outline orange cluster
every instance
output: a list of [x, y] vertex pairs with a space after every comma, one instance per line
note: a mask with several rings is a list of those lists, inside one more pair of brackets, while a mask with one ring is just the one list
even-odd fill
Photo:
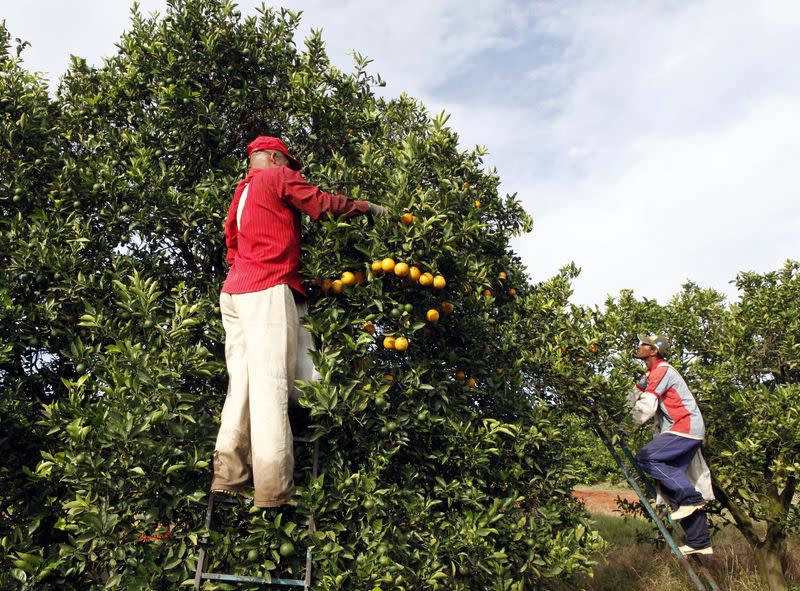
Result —
[[443, 289], [447, 284], [444, 275], [434, 275], [429, 272], [423, 272], [416, 266], [409, 266], [409, 264], [404, 262], [395, 262], [393, 258], [388, 257], [381, 260], [376, 260], [371, 263], [371, 271], [376, 275], [382, 272], [387, 274], [393, 272], [397, 277], [406, 278], [412, 282], [417, 283], [423, 286], [432, 286], [436, 289]]
[[477, 381], [472, 377], [467, 377], [465, 372], [462, 370], [457, 370], [455, 373], [456, 380], [461, 381], [465, 381], [466, 387], [473, 388], [477, 387]]
[[366, 274], [360, 270], [355, 271], [346, 271], [341, 274], [340, 278], [332, 280], [328, 278], [321, 280], [316, 280], [311, 283], [320, 286], [324, 294], [332, 293], [338, 295], [342, 293], [345, 286], [360, 285], [365, 285], [367, 281]]
[[[501, 288], [503, 287], [503, 283], [507, 281], [507, 274], [505, 271], [501, 271], [498, 275], [498, 278], [501, 284]], [[514, 298], [519, 294], [515, 288], [512, 287], [507, 289], [507, 293], [509, 297]], [[482, 291], [482, 295], [487, 298], [491, 297], [494, 295], [491, 289], [485, 287]]]
[[404, 336], [394, 337], [390, 336], [386, 336], [383, 341], [383, 345], [385, 349], [390, 350], [404, 351], [408, 349], [409, 343], [408, 339]]

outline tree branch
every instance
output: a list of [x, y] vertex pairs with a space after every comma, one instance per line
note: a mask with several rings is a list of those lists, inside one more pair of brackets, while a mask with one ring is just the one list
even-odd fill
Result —
[[754, 527], [753, 519], [735, 503], [731, 497], [721, 486], [712, 472], [712, 487], [716, 498], [731, 514], [739, 530], [751, 546], [755, 547], [761, 543], [761, 541]]

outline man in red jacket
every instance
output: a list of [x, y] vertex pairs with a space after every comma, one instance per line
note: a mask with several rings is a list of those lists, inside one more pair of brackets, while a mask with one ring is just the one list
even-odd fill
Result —
[[326, 193], [311, 185], [299, 173], [300, 165], [279, 138], [260, 136], [247, 146], [250, 163], [248, 174], [237, 186], [228, 212], [225, 228], [228, 262], [231, 266], [221, 291], [220, 305], [226, 337], [225, 350], [229, 383], [214, 454], [214, 472], [211, 491], [224, 494], [239, 494], [252, 478], [255, 490], [254, 504], [258, 507], [274, 507], [288, 503], [293, 493], [293, 437], [288, 417], [288, 406], [298, 366], [309, 365], [305, 348], [298, 351], [298, 340], [308, 345], [309, 339], [299, 320], [305, 310], [305, 293], [300, 272], [301, 236], [301, 213], [307, 214], [316, 220], [327, 214], [335, 216], [385, 215], [385, 208], [366, 201], [353, 201], [344, 196]]

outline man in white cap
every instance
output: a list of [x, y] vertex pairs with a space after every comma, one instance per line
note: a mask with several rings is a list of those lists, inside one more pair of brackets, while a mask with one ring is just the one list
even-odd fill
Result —
[[[674, 510], [670, 515], [672, 519], [680, 521], [687, 536], [687, 544], [679, 549], [685, 554], [713, 554], [704, 507], [707, 500], [689, 479], [687, 473], [700, 450], [705, 434], [705, 425], [696, 401], [682, 377], [665, 359], [669, 351], [670, 341], [662, 334], [638, 335], [639, 342], [634, 356], [645, 363], [647, 370], [642, 379], [637, 385], [638, 394], [634, 397], [632, 411], [634, 422], [642, 424], [654, 416], [660, 432], [652, 441], [640, 449], [636, 456], [636, 462], [644, 471], [655, 479]], [[711, 498], [710, 485], [706, 495]], [[705, 465], [701, 454], [699, 460]]]

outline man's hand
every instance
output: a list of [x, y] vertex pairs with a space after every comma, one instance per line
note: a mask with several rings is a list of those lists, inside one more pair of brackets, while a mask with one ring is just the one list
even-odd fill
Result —
[[368, 207], [368, 214], [374, 217], [381, 217], [387, 214], [388, 210], [384, 207], [371, 202], [367, 201]]

